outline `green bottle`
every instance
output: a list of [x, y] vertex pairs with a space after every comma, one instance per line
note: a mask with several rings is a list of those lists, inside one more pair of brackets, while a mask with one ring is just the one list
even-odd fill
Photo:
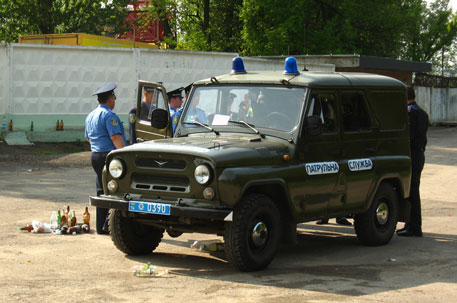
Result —
[[62, 225], [62, 221], [60, 209], [59, 208], [57, 218], [57, 222], [59, 229]]

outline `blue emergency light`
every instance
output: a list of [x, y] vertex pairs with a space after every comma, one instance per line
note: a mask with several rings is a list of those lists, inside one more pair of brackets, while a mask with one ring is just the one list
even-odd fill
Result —
[[247, 73], [244, 66], [244, 63], [241, 57], [238, 56], [238, 57], [233, 58], [232, 63], [232, 69], [231, 74], [243, 74]]
[[296, 58], [292, 57], [289, 57], [285, 59], [285, 65], [283, 74], [288, 75], [298, 75], [299, 73], [298, 71]]

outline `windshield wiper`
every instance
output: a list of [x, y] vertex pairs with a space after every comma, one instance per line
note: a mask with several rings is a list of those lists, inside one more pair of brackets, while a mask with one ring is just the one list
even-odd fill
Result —
[[194, 121], [190, 122], [183, 122], [183, 124], [188, 124], [197, 125], [205, 128], [210, 131], [216, 133], [214, 134], [219, 135], [219, 132], [214, 129], [210, 127], [206, 124], [202, 123], [198, 121]]
[[265, 135], [260, 133], [255, 127], [255, 125], [248, 123], [244, 121], [231, 120], [227, 121], [231, 123], [240, 124], [246, 126], [256, 133], [257, 134], [258, 134], [263, 138], [265, 138]]

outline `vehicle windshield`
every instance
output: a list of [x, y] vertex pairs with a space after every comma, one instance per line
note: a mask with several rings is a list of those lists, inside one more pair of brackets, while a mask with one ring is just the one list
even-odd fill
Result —
[[184, 127], [196, 127], [187, 123], [196, 121], [211, 126], [217, 126], [238, 125], [241, 127], [246, 127], [235, 121], [243, 121], [248, 123], [255, 128], [264, 128], [277, 130], [287, 132], [293, 131], [299, 123], [300, 114], [304, 104], [305, 88], [289, 88], [285, 86], [213, 86], [209, 87], [196, 87], [191, 96], [184, 116], [182, 120]]

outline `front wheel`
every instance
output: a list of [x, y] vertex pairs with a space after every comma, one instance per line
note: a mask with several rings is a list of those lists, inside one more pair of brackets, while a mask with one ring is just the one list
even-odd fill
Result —
[[354, 225], [357, 237], [364, 245], [375, 246], [384, 245], [390, 241], [395, 231], [398, 219], [399, 210], [398, 201], [398, 195], [390, 184], [384, 182], [379, 188], [369, 209], [364, 214], [355, 215], [354, 220]]
[[271, 199], [267, 196], [259, 194], [252, 194], [245, 197], [235, 208], [233, 214], [233, 221], [226, 223], [224, 238], [225, 244], [225, 252], [228, 260], [237, 267], [240, 271], [254, 271], [266, 268], [275, 256], [278, 246], [281, 228], [280, 223], [279, 210]]
[[137, 223], [133, 218], [122, 216], [122, 210], [111, 209], [109, 217], [109, 228], [112, 241], [119, 250], [129, 255], [146, 254], [151, 253], [159, 244], [163, 236], [164, 230], [159, 228]]

